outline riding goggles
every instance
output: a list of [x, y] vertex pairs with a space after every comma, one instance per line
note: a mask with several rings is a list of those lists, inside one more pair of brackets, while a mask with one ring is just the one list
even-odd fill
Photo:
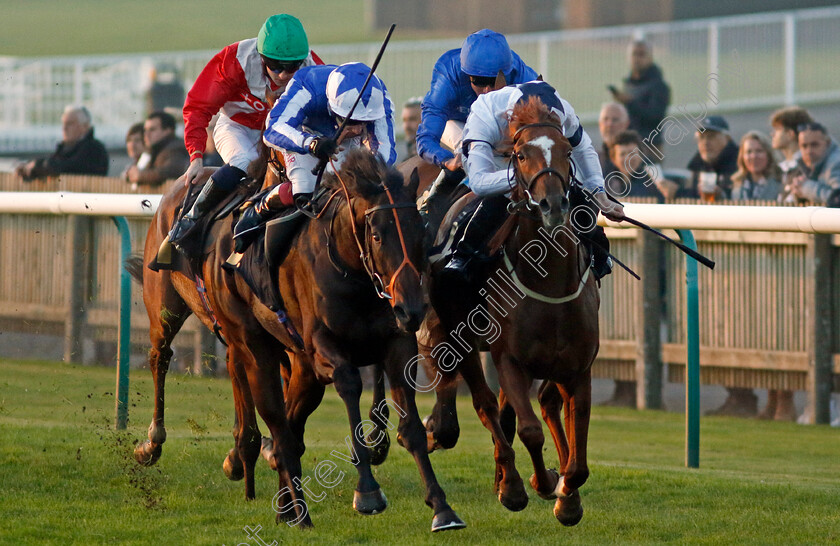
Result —
[[304, 61], [305, 60], [289, 61], [281, 61], [262, 56], [263, 61], [267, 69], [275, 73], [294, 73], [300, 68]]

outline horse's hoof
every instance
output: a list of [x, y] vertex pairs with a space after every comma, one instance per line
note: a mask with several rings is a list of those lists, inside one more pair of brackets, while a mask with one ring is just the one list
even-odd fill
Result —
[[296, 527], [302, 529], [312, 529], [314, 526], [308, 512], [305, 517], [296, 523], [289, 523], [294, 521], [299, 517], [291, 510], [286, 514], [278, 512], [275, 518], [275, 524], [285, 523], [291, 527]]
[[135, 447], [134, 454], [135, 460], [140, 464], [144, 466], [150, 466], [155, 464], [161, 455], [162, 451], [162, 445], [158, 444], [153, 447], [150, 441], [146, 440]]
[[557, 498], [554, 509], [554, 514], [558, 521], [565, 526], [574, 526], [583, 518], [583, 509], [581, 503], [579, 491], [576, 490], [567, 495], [561, 495]]
[[373, 515], [383, 512], [387, 507], [387, 500], [380, 487], [374, 491], [366, 492], [354, 491], [353, 508], [362, 515]]
[[502, 481], [498, 497], [501, 504], [510, 511], [517, 512], [526, 508], [529, 499], [521, 479], [511, 480], [511, 482], [506, 488]]
[[273, 456], [273, 439], [266, 437], [262, 437], [261, 448], [260, 452], [263, 458], [268, 462], [271, 469], [276, 471], [277, 467], [276, 462]]
[[[387, 457], [390, 449], [390, 438], [386, 430], [384, 433], [384, 438], [377, 444], [369, 449], [370, 460], [370, 464], [377, 466], [383, 464]], [[372, 442], [372, 436], [368, 436], [366, 440], [369, 446]], [[374, 433], [379, 433], [379, 429], [375, 429]]]
[[450, 530], [461, 529], [466, 527], [466, 523], [458, 517], [456, 513], [451, 509], [448, 509], [435, 515], [432, 522], [431, 531], [434, 532]]
[[241, 481], [244, 477], [244, 468], [238, 454], [235, 449], [231, 449], [223, 463], [223, 470], [226, 477], [232, 481]]
[[556, 498], [555, 491], [560, 479], [559, 473], [554, 469], [547, 469], [550, 480], [550, 487], [546, 490], [542, 490], [538, 489], [536, 481], [536, 475], [534, 474], [530, 477], [529, 482], [531, 486], [543, 500], [552, 500]]

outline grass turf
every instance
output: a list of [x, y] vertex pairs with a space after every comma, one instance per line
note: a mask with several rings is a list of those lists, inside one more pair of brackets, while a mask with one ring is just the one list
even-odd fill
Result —
[[[590, 436], [590, 479], [581, 490], [585, 514], [579, 526], [564, 529], [552, 516], [552, 503], [540, 500], [529, 488], [530, 505], [520, 513], [507, 512], [494, 497], [492, 447], [467, 398], [460, 401], [462, 435], [455, 450], [432, 455], [432, 462], [450, 503], [469, 526], [465, 530], [435, 535], [429, 533], [432, 513], [423, 503], [423, 492], [413, 460], [395, 444], [386, 463], [374, 471], [390, 503], [384, 514], [363, 517], [350, 508], [356, 478], [351, 465], [330, 454], [334, 450], [345, 452], [344, 439], [349, 431], [344, 410], [332, 387], [309, 423], [303, 474], [310, 475], [317, 461], [331, 458], [346, 475], [321, 501], [308, 503], [316, 529], [305, 531], [275, 525], [271, 503], [278, 481], [262, 460], [257, 467], [257, 500], [245, 502], [243, 484], [227, 481], [219, 467], [231, 444], [232, 403], [228, 381], [170, 375], [167, 392], [167, 439], [160, 462], [152, 468], [137, 467], [131, 455], [135, 442], [144, 438], [152, 410], [150, 373], [136, 369], [131, 377], [130, 422], [127, 432], [113, 431], [114, 370], [52, 363], [0, 361], [0, 484], [0, 543], [26, 544], [158, 543], [163, 544], [256, 544], [243, 528], [261, 525], [260, 537], [268, 543], [448, 543], [565, 543], [820, 544], [840, 541], [840, 481], [837, 451], [840, 435], [838, 429], [710, 417], [702, 420], [701, 469], [683, 468], [683, 415], [595, 407]], [[531, 473], [525, 449], [516, 441], [518, 467], [526, 480]], [[545, 446], [547, 462], [557, 465], [550, 438]], [[421, 411], [427, 412], [434, 400], [420, 396]], [[316, 495], [324, 489], [314, 484]]]

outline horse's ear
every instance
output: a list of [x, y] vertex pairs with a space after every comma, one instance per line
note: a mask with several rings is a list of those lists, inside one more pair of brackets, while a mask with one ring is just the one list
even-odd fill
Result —
[[544, 81], [543, 75], [541, 74], [539, 74], [537, 78], [537, 81]]
[[409, 177], [409, 181], [406, 186], [406, 190], [409, 195], [416, 195], [419, 186], [420, 180], [419, 172], [416, 166], [411, 172]]
[[496, 77], [494, 89], [500, 89], [506, 86], [507, 86], [506, 78], [501, 70], [499, 70]]
[[265, 94], [265, 100], [271, 108], [282, 93], [281, 88], [274, 92], [271, 88], [270, 85], [266, 85]]

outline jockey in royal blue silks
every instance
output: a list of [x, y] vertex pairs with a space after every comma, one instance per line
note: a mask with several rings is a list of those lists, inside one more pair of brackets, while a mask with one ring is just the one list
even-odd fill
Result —
[[[507, 216], [508, 195], [514, 184], [508, 158], [496, 149], [508, 138], [509, 116], [514, 106], [536, 95], [557, 117], [562, 130], [572, 146], [571, 159], [576, 165], [580, 180], [574, 182], [570, 192], [571, 206], [587, 205], [597, 217], [598, 209], [611, 219], [618, 220], [623, 218], [623, 206], [609, 199], [605, 191], [604, 181], [597, 153], [570, 104], [559, 96], [553, 87], [541, 80], [523, 84], [511, 86], [482, 95], [474, 104], [464, 129], [463, 152], [469, 187], [482, 201], [467, 226], [465, 232], [444, 272], [446, 276], [464, 282], [471, 281], [470, 265], [474, 258], [482, 256], [485, 244]], [[590, 248], [594, 258], [593, 269], [599, 279], [610, 272], [611, 266], [607, 253], [608, 243], [602, 227], [588, 228], [586, 240], [596, 242]]]
[[[374, 75], [363, 92], [362, 87], [370, 72], [370, 68], [362, 63], [354, 62], [339, 66], [329, 65], [306, 67], [299, 69], [269, 113], [263, 138], [265, 144], [282, 152], [289, 182], [278, 185], [244, 213], [233, 231], [238, 251], [247, 244], [246, 234], [254, 232], [266, 220], [285, 207], [309, 201], [315, 188], [317, 176], [311, 172], [321, 160], [335, 157], [335, 168], [339, 167], [349, 149], [362, 146], [380, 154], [388, 165], [393, 165], [397, 158], [394, 135], [394, 111], [392, 101], [382, 80]], [[349, 114], [350, 119], [337, 139], [332, 139], [339, 126]], [[362, 96], [351, 116], [350, 111], [361, 92]], [[327, 165], [328, 172], [333, 170], [332, 162]]]
[[511, 50], [503, 35], [488, 29], [484, 29], [467, 36], [461, 48], [448, 51], [439, 58], [433, 70], [430, 90], [423, 99], [421, 123], [418, 129], [416, 141], [418, 152], [424, 159], [445, 169], [431, 189], [421, 212], [427, 209], [429, 201], [449, 192], [464, 176], [459, 155], [463, 128], [471, 107], [478, 96], [506, 85], [523, 83], [537, 79], [538, 73], [527, 66], [517, 54]]

